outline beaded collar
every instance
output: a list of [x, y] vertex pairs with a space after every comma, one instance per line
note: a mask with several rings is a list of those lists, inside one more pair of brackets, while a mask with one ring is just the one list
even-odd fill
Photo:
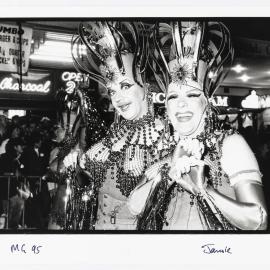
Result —
[[155, 118], [148, 112], [146, 112], [148, 113], [139, 119], [135, 120], [125, 120], [127, 119], [122, 120], [121, 125], [122, 126], [126, 126], [128, 128], [135, 128], [142, 127], [148, 124], [154, 123], [155, 122]]
[[[129, 196], [130, 192], [134, 189], [149, 166], [158, 161], [166, 155], [168, 151], [158, 150], [158, 145], [162, 139], [163, 129], [159, 130], [157, 129], [154, 117], [149, 114], [147, 114], [139, 120], [131, 121], [122, 121], [120, 126], [118, 129], [114, 126], [102, 141], [103, 146], [99, 152], [102, 153], [106, 148], [109, 149], [109, 159], [104, 163], [99, 162], [88, 159], [86, 166], [88, 171], [96, 172], [94, 177], [93, 175], [93, 181], [95, 181], [97, 187], [100, 188], [105, 180], [107, 170], [110, 169], [110, 176], [112, 180], [116, 179], [116, 187], [120, 189], [121, 193], [125, 196]], [[124, 140], [120, 149], [116, 151], [112, 149], [115, 144], [122, 140]]]

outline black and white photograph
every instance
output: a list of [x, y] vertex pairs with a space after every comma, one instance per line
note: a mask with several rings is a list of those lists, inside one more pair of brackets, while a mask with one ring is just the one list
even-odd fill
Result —
[[2, 232], [60, 232], [135, 231], [139, 232], [192, 231], [268, 231], [270, 138], [270, 34], [266, 31], [270, 26], [270, 18], [136, 18], [62, 19], [56, 20], [39, 19], [0, 20], [0, 115], [1, 122], [0, 169], [0, 223]]
[[1, 3], [0, 28], [0, 269], [42, 270], [53, 269], [106, 270], [215, 269], [242, 268], [246, 270], [257, 268], [261, 270], [268, 269], [270, 189], [270, 27], [269, 4], [264, 0], [235, 5], [232, 1], [177, 1], [123, 1], [49, 0], [41, 2], [12, 0]]

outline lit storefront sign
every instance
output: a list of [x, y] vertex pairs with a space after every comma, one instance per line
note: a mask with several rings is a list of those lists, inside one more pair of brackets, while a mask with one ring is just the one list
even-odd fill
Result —
[[[228, 107], [228, 97], [220, 96], [214, 96], [212, 99], [212, 103], [215, 107], [216, 106]], [[163, 93], [153, 93], [153, 102], [157, 104], [164, 104], [165, 102], [165, 94]]]
[[165, 102], [165, 94], [163, 93], [153, 93], [153, 103], [160, 104], [164, 104]]
[[214, 106], [227, 107], [228, 107], [228, 97], [220, 96], [214, 96], [212, 99], [212, 103]]
[[[48, 80], [44, 83], [32, 83], [30, 82], [26, 83], [22, 83], [22, 91], [26, 92], [30, 92], [47, 93], [50, 91], [51, 83], [52, 82]], [[4, 77], [0, 82], [0, 90], [15, 91], [19, 91], [19, 83], [12, 78], [13, 77]]]
[[66, 71], [62, 73], [61, 78], [64, 83], [65, 81], [65, 91], [68, 93], [72, 93], [74, 90], [78, 82], [82, 81], [83, 79], [83, 74], [74, 72], [70, 72]]
[[22, 76], [22, 92], [19, 91], [19, 85], [20, 78], [18, 74], [12, 73], [7, 75], [6, 73], [0, 74], [0, 96], [6, 95], [21, 96], [27, 96], [31, 95], [40, 96], [47, 96], [51, 94], [52, 90], [52, 83], [51, 74], [46, 71], [39, 71], [33, 70], [28, 72], [27, 76]]

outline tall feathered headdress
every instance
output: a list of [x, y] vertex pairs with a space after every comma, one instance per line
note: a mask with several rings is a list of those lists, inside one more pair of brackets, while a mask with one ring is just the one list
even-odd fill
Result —
[[[125, 68], [123, 64], [122, 57], [123, 54], [131, 53], [134, 55], [133, 62], [133, 73], [135, 81], [140, 85], [139, 75], [144, 82], [145, 79], [143, 74], [147, 64], [148, 46], [148, 39], [143, 24], [138, 22], [133, 23], [127, 22], [114, 22], [98, 21], [96, 22], [84, 22], [79, 25], [79, 35], [75, 36], [72, 41], [72, 53], [75, 67], [80, 72], [89, 74], [92, 79], [97, 81], [105, 86], [109, 82], [114, 80], [118, 74], [125, 74]], [[109, 60], [114, 60], [117, 64], [117, 68], [110, 66]]]
[[166, 93], [169, 83], [173, 82], [181, 84], [186, 84], [200, 89], [204, 91], [207, 97], [211, 97], [227, 73], [227, 66], [232, 64], [234, 52], [231, 41], [229, 31], [224, 24], [217, 22], [174, 21], [169, 24], [165, 23], [156, 23], [151, 34], [151, 38], [154, 46], [153, 50], [151, 50], [150, 65], [154, 71], [154, 75], [161, 89]]

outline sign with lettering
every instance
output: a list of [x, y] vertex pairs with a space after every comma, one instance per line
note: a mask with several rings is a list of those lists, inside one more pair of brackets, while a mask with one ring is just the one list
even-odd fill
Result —
[[[30, 51], [31, 47], [32, 35], [33, 30], [30, 28], [22, 27], [20, 32], [19, 26], [13, 25], [9, 25], [0, 23], [0, 71], [11, 72], [19, 72], [21, 65], [22, 67], [22, 74], [24, 74], [28, 71], [29, 63]], [[20, 34], [21, 36], [21, 52], [20, 49]], [[20, 61], [21, 58], [21, 63]]]
[[[228, 97], [218, 96], [214, 96], [211, 101], [214, 106], [217, 106], [228, 107]], [[161, 92], [159, 93], [153, 93], [153, 102], [157, 104], [164, 104], [165, 102], [165, 94]]]
[[153, 99], [153, 103], [158, 104], [164, 104], [165, 102], [165, 94], [162, 92], [158, 93], [153, 93], [152, 95]]
[[83, 77], [84, 75], [80, 73], [66, 71], [62, 73], [61, 78], [61, 79], [65, 84], [64, 88], [66, 92], [70, 94], [71, 93], [73, 92], [78, 82], [83, 81], [84, 78]]
[[211, 101], [214, 106], [227, 107], [228, 107], [228, 97], [222, 96], [214, 96]]
[[[47, 72], [39, 71], [29, 71], [27, 75], [28, 76], [22, 76], [22, 94], [29, 94], [46, 95], [50, 93], [52, 88], [51, 74]], [[0, 75], [0, 96], [1, 94], [2, 93], [19, 93], [19, 75], [14, 73], [7, 75], [4, 73]]]

